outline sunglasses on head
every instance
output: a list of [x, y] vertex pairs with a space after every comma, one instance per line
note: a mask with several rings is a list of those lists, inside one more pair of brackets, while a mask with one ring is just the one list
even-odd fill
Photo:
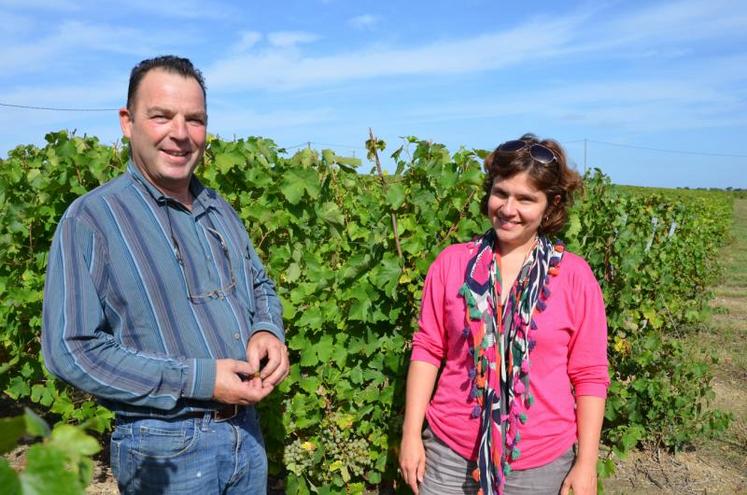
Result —
[[557, 161], [557, 157], [553, 151], [545, 146], [537, 143], [533, 144], [522, 140], [510, 140], [498, 146], [497, 150], [503, 152], [518, 152], [528, 147], [530, 156], [536, 161], [544, 165], [548, 165], [554, 161]]

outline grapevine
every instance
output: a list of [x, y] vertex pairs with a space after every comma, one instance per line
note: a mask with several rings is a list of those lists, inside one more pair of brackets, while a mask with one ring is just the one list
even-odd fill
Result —
[[[423, 280], [430, 263], [446, 244], [468, 240], [489, 226], [480, 213], [483, 151], [462, 149], [451, 153], [442, 145], [410, 137], [391, 154], [396, 170], [382, 180], [377, 172], [364, 170], [359, 159], [337, 156], [333, 151], [304, 149], [290, 156], [269, 139], [209, 140], [199, 178], [222, 194], [239, 213], [282, 299], [292, 366], [288, 377], [260, 407], [272, 473], [288, 477], [287, 493], [307, 493], [311, 488], [329, 493], [361, 492], [364, 488], [397, 484], [396, 461], [404, 403], [404, 384]], [[707, 407], [711, 393], [710, 356], [693, 356], [683, 348], [680, 338], [705, 318], [709, 284], [718, 276], [717, 249], [726, 242], [732, 207], [731, 195], [717, 192], [642, 190], [616, 187], [598, 170], [585, 176], [586, 195], [573, 209], [567, 229], [561, 235], [571, 250], [587, 258], [603, 288], [608, 317], [612, 382], [602, 441], [621, 454], [648, 440], [676, 450], [693, 442], [698, 435], [719, 433], [728, 425], [728, 417]], [[43, 408], [66, 422], [83, 423], [102, 432], [109, 426], [112, 414], [88, 397], [53, 379], [44, 369], [39, 347], [46, 256], [54, 229], [66, 207], [78, 196], [124, 171], [127, 158], [126, 146], [104, 146], [94, 137], [77, 137], [62, 131], [48, 134], [45, 147], [19, 146], [0, 161], [0, 317], [0, 390], [11, 399]], [[387, 144], [376, 141], [376, 152], [384, 156]]]

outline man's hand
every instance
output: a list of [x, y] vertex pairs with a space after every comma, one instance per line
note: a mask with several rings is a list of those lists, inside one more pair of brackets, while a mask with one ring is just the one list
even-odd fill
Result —
[[[286, 346], [271, 333], [263, 331], [259, 331], [250, 338], [247, 348], [247, 360], [251, 377], [258, 377], [263, 385], [274, 387], [287, 377], [289, 369], [289, 360]], [[260, 362], [266, 358], [266, 363], [260, 370]]]
[[228, 359], [218, 359], [216, 363], [216, 379], [213, 394], [213, 399], [227, 404], [250, 405], [257, 403], [269, 394], [274, 388], [273, 384], [264, 382], [258, 378], [252, 378], [252, 369], [249, 364], [243, 361]]

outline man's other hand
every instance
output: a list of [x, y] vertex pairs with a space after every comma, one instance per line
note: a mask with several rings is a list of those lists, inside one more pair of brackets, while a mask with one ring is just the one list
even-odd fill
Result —
[[255, 404], [264, 398], [275, 388], [271, 382], [263, 382], [259, 377], [252, 377], [253, 371], [249, 364], [243, 361], [228, 359], [218, 359], [216, 363], [216, 377], [213, 398], [218, 401], [229, 404], [250, 405]]
[[[247, 361], [251, 371], [251, 376], [257, 377], [257, 371], [263, 385], [274, 387], [287, 377], [289, 370], [289, 362], [287, 348], [279, 339], [269, 332], [259, 331], [250, 338], [247, 348]], [[260, 370], [260, 362], [267, 360], [263, 367]]]

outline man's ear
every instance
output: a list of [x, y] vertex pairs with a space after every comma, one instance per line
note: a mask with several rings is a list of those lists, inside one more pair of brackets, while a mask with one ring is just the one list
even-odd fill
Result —
[[126, 107], [122, 107], [119, 111], [119, 117], [120, 125], [122, 132], [123, 136], [129, 139], [131, 137], [132, 117], [131, 113]]

